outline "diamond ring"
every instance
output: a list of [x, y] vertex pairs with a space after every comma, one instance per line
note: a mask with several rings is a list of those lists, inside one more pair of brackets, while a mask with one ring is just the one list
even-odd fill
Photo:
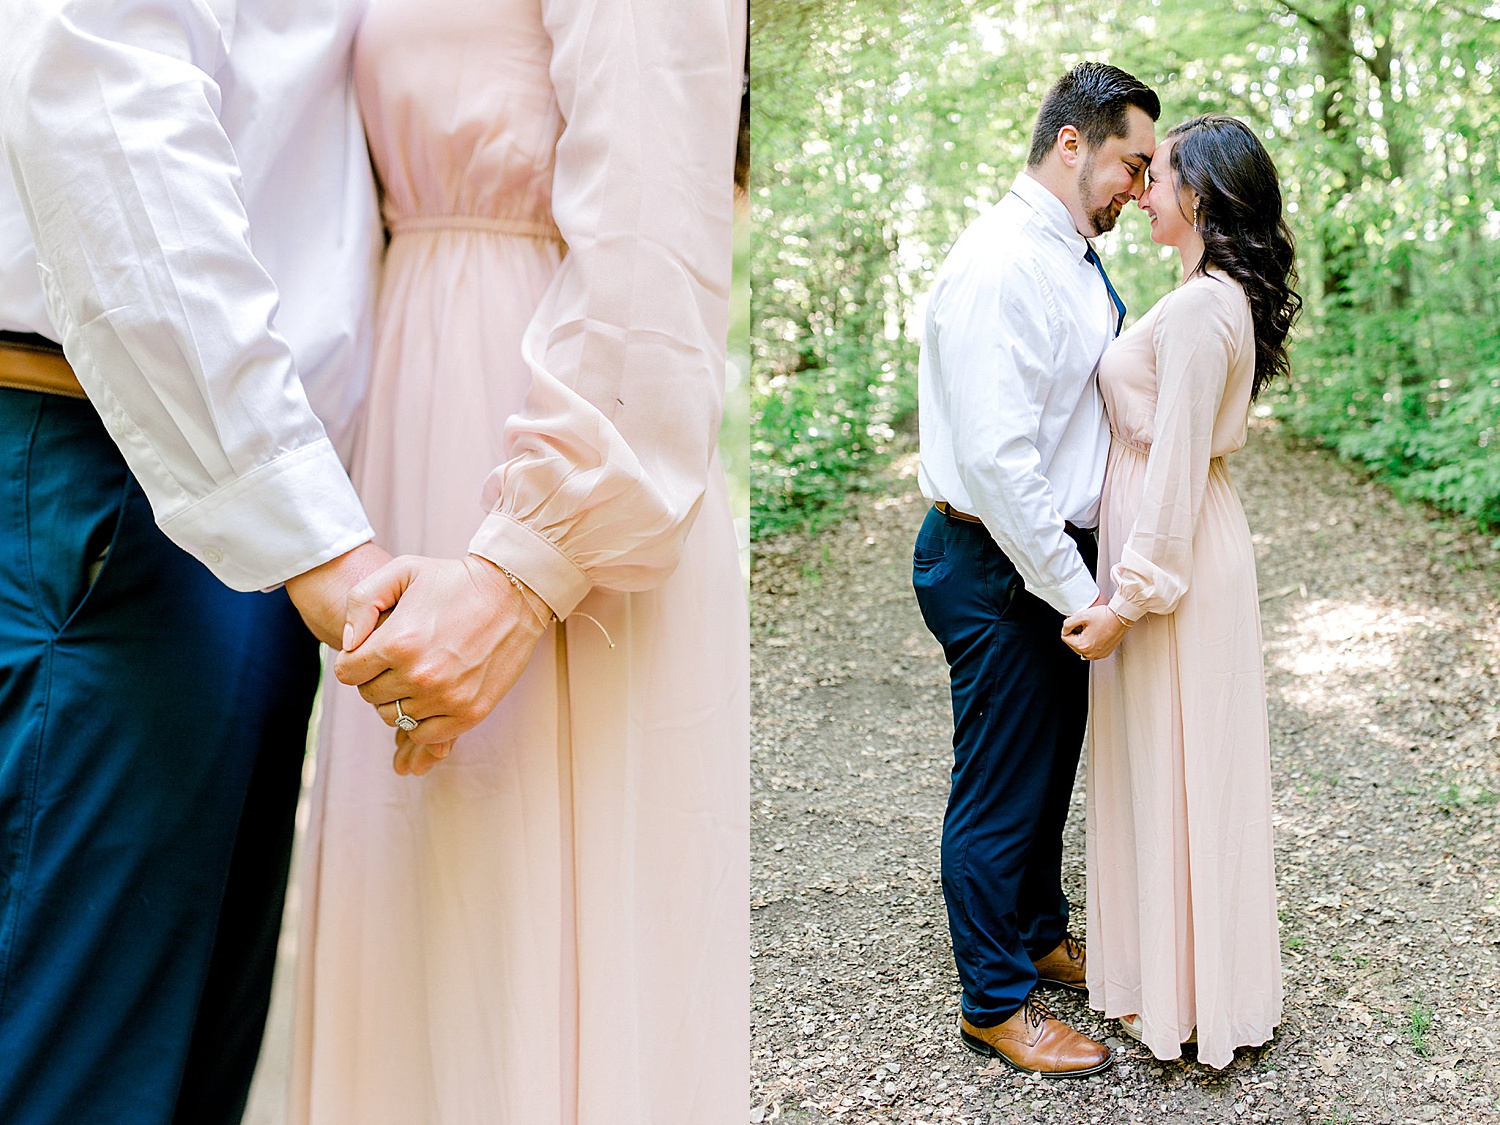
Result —
[[407, 732], [411, 732], [417, 728], [419, 721], [405, 714], [402, 709], [400, 700], [396, 700], [395, 704], [396, 716], [395, 725], [400, 729]]

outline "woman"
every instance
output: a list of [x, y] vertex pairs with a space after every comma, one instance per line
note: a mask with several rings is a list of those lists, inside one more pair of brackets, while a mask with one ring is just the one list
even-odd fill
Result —
[[747, 1094], [747, 624], [735, 537], [714, 445], [723, 384], [744, 8], [736, 3], [596, 0], [381, 0], [370, 8], [356, 45], [355, 76], [391, 236], [383, 268], [373, 378], [353, 474], [380, 541], [394, 552], [465, 560], [483, 589], [515, 601], [519, 679], [491, 714], [435, 765], [403, 740], [398, 775], [391, 767], [391, 722], [440, 723], [416, 694], [374, 710], [353, 690], [328, 680], [305, 865], [291, 1119], [333, 1125], [691, 1125], [743, 1115]]
[[1199, 1061], [1222, 1069], [1238, 1047], [1266, 1043], [1281, 1018], [1282, 996], [1272, 855], [1269, 750], [1253, 545], [1223, 459], [1246, 442], [1248, 407], [1266, 384], [1287, 370], [1286, 337], [1298, 310], [1292, 239], [1283, 219], [1275, 167], [1253, 131], [1232, 117], [1206, 115], [1176, 126], [1154, 152], [1142, 206], [1149, 214], [1153, 241], [1177, 249], [1183, 282], [1118, 339], [1101, 362], [1099, 379], [1113, 427], [1100, 527], [1101, 589], [1107, 601], [1065, 621], [1064, 640], [1092, 661], [1087, 829], [1088, 981], [1091, 1005], [1116, 1018], [1160, 1059], [1176, 1058], [1195, 1030]]

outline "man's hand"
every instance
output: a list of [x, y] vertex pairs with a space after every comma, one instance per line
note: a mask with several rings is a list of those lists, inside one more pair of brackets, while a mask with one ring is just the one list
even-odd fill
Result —
[[345, 650], [333, 665], [338, 680], [356, 686], [389, 726], [396, 726], [398, 701], [403, 715], [420, 723], [412, 732], [397, 731], [396, 772], [421, 774], [446, 755], [454, 739], [486, 718], [522, 674], [551, 615], [544, 602], [528, 589], [513, 585], [497, 565], [471, 554], [458, 561], [403, 555], [355, 587], [349, 594]]
[[391, 555], [372, 542], [368, 542], [313, 569], [288, 579], [285, 584], [288, 594], [308, 627], [322, 642], [335, 649], [340, 648], [346, 619], [346, 599], [351, 588], [390, 561]]
[[1111, 654], [1123, 639], [1129, 626], [1107, 606], [1096, 604], [1064, 620], [1061, 639], [1072, 649], [1087, 660], [1103, 659]]

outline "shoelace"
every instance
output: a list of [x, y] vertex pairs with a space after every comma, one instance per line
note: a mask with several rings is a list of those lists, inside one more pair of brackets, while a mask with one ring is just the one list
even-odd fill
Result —
[[1026, 1024], [1039, 1028], [1043, 1026], [1047, 1020], [1055, 1017], [1045, 1001], [1033, 991], [1024, 1003], [1022, 1007]]
[[1084, 959], [1086, 947], [1084, 941], [1076, 939], [1070, 935], [1065, 934], [1063, 941], [1063, 947], [1069, 958], [1073, 960]]

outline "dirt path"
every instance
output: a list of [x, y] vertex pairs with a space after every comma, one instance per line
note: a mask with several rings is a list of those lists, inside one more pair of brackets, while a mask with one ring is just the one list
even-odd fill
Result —
[[[1333, 460], [1260, 425], [1232, 466], [1257, 543], [1269, 689], [1286, 1010], [1277, 1039], [1216, 1073], [1190, 1060], [1160, 1064], [1075, 999], [1054, 994], [1059, 1015], [1117, 1047], [1118, 1064], [1088, 1081], [1031, 1080], [964, 1051], [955, 1034], [958, 992], [938, 877], [938, 836], [951, 762], [951, 723], [944, 660], [920, 619], [909, 586], [910, 546], [924, 511], [910, 456], [843, 527], [814, 539], [760, 542], [753, 577], [752, 1122], [779, 1122], [1003, 1123], [1354, 1122], [1490, 1121], [1500, 1117], [1500, 559], [1489, 540], [1421, 509], [1404, 507]], [[1082, 775], [1068, 836], [1067, 886], [1079, 919], [1083, 895]]]

